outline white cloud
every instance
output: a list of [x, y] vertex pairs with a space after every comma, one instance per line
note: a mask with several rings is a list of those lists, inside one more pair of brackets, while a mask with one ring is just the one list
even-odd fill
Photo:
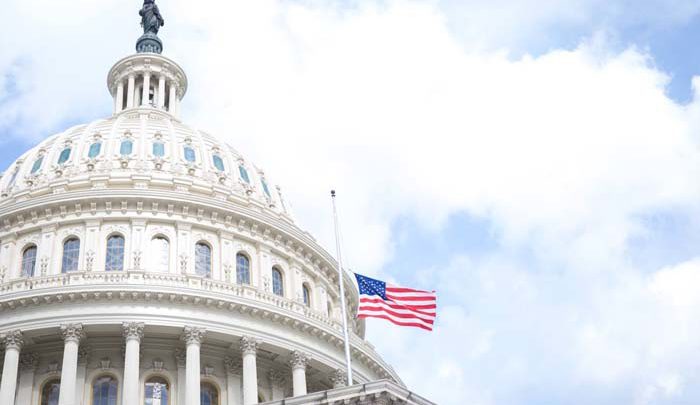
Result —
[[[390, 225], [405, 216], [434, 233], [455, 213], [464, 212], [492, 223], [499, 245], [485, 257], [454, 257], [448, 267], [413, 270], [433, 273], [445, 304], [435, 336], [393, 329], [391, 342], [381, 335], [386, 326], [373, 328], [371, 336], [413, 389], [441, 403], [522, 403], [528, 399], [571, 402], [570, 392], [588, 403], [659, 402], [700, 397], [691, 388], [698, 378], [688, 375], [698, 360], [694, 344], [700, 333], [692, 321], [698, 305], [693, 293], [700, 278], [695, 260], [646, 275], [631, 265], [630, 239], [654, 233], [640, 218], [660, 211], [692, 216], [699, 214], [698, 143], [699, 102], [679, 106], [664, 93], [668, 78], [654, 67], [648, 55], [632, 47], [622, 52], [611, 51], [604, 37], [596, 37], [571, 50], [555, 50], [538, 57], [508, 58], [507, 53], [482, 50], [480, 43], [457, 40], [439, 3], [414, 1], [360, 2], [349, 8], [309, 3], [266, 0], [251, 2], [212, 1], [205, 7], [183, 0], [164, 3], [166, 54], [184, 65], [192, 82], [184, 107], [186, 120], [231, 142], [281, 183], [299, 218], [327, 246], [333, 246], [328, 189], [338, 187], [348, 263], [354, 268], [377, 274], [391, 258], [397, 242]], [[17, 134], [35, 134], [69, 120], [110, 108], [103, 80], [110, 63], [129, 50], [138, 33], [137, 17], [123, 2], [72, 2], [67, 10], [47, 1], [10, 2], [10, 20], [0, 31], [0, 78], [13, 71], [20, 94], [0, 110], [0, 128], [18, 121]], [[515, 28], [504, 37], [530, 34], [527, 24], [586, 19], [602, 2], [548, 2], [540, 9], [508, 2], [501, 7], [479, 5], [473, 21], [495, 23], [484, 33], [486, 39], [503, 24]], [[420, 348], [420, 361], [404, 357], [408, 349]], [[113, 12], [113, 18], [102, 18], [103, 7]], [[681, 3], [692, 13], [696, 3]], [[447, 382], [454, 383], [454, 391], [443, 390]], [[26, 35], [10, 36], [15, 28]]]

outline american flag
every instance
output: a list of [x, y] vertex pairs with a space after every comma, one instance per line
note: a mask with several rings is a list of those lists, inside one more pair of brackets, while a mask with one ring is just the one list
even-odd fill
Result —
[[393, 286], [381, 281], [357, 274], [355, 274], [359, 290], [359, 296], [360, 300], [358, 312], [358, 318], [366, 318], [371, 317], [385, 319], [397, 325], [416, 327], [432, 331], [436, 313], [436, 293], [408, 288]]

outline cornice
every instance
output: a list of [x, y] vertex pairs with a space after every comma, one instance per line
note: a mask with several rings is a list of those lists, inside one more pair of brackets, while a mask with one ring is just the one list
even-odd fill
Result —
[[[74, 273], [37, 279], [20, 280], [0, 285], [0, 314], [22, 308], [34, 308], [65, 303], [81, 303], [87, 305], [97, 302], [132, 302], [145, 301], [196, 306], [240, 313], [302, 332], [339, 348], [344, 344], [340, 325], [320, 315], [315, 315], [301, 304], [266, 293], [250, 287], [203, 279], [195, 276], [168, 275], [167, 282], [180, 281], [196, 288], [166, 286], [148, 282], [142, 278], [148, 273], [124, 272], [119, 274], [94, 272], [90, 273]], [[351, 352], [355, 360], [361, 362], [369, 369], [381, 376], [401, 381], [398, 376], [364, 340], [353, 334], [351, 338]], [[87, 276], [96, 284], [76, 285]], [[152, 274], [154, 281], [159, 274]], [[134, 285], [135, 281], [142, 285]]]

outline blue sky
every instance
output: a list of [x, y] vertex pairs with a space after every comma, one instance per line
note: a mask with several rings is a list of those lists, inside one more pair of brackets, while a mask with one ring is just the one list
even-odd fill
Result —
[[[370, 320], [368, 338], [399, 372], [411, 389], [441, 404], [680, 404], [700, 402], [700, 323], [696, 320], [700, 305], [700, 180], [700, 105], [690, 82], [699, 71], [700, 1], [501, 0], [283, 1], [213, 1], [205, 8], [184, 0], [158, 1], [167, 21], [163, 33], [167, 55], [182, 64], [189, 76], [190, 88], [182, 109], [185, 121], [230, 142], [281, 184], [300, 224], [334, 251], [328, 189], [337, 188], [348, 267], [362, 273], [439, 292], [440, 314], [435, 333], [401, 329]], [[111, 64], [131, 51], [138, 34], [137, 2], [77, 0], [10, 0], [3, 10], [7, 20], [0, 28], [0, 159], [4, 167], [31, 145], [70, 126], [109, 115], [111, 104], [103, 81]]]

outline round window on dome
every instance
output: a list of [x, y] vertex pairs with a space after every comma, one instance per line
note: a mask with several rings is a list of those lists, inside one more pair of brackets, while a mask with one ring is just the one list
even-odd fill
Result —
[[71, 153], [71, 148], [66, 148], [64, 149], [63, 149], [59, 156], [58, 163], [59, 165], [64, 164], [70, 159]]
[[41, 168], [43, 163], [44, 157], [42, 156], [35, 160], [31, 170], [31, 174], [36, 174]]
[[165, 147], [164, 143], [160, 142], [154, 142], [153, 145], [152, 151], [154, 156], [159, 157], [163, 157], [165, 154]]
[[225, 171], [225, 166], [222, 158], [218, 155], [213, 155], [213, 163], [217, 170], [222, 172]]
[[120, 155], [123, 156], [128, 156], [132, 154], [133, 150], [133, 143], [130, 139], [126, 139], [121, 142], [120, 149]]
[[239, 172], [242, 179], [243, 180], [247, 183], [250, 184], [250, 179], [248, 173], [246, 169], [243, 165], [239, 165]]
[[99, 155], [101, 151], [101, 147], [102, 143], [100, 142], [96, 142], [91, 145], [89, 149], [88, 156], [91, 160], [95, 158]]
[[191, 162], [195, 162], [196, 160], [196, 154], [193, 148], [189, 147], [190, 146], [185, 146], [184, 149], [184, 157], [186, 161]]

